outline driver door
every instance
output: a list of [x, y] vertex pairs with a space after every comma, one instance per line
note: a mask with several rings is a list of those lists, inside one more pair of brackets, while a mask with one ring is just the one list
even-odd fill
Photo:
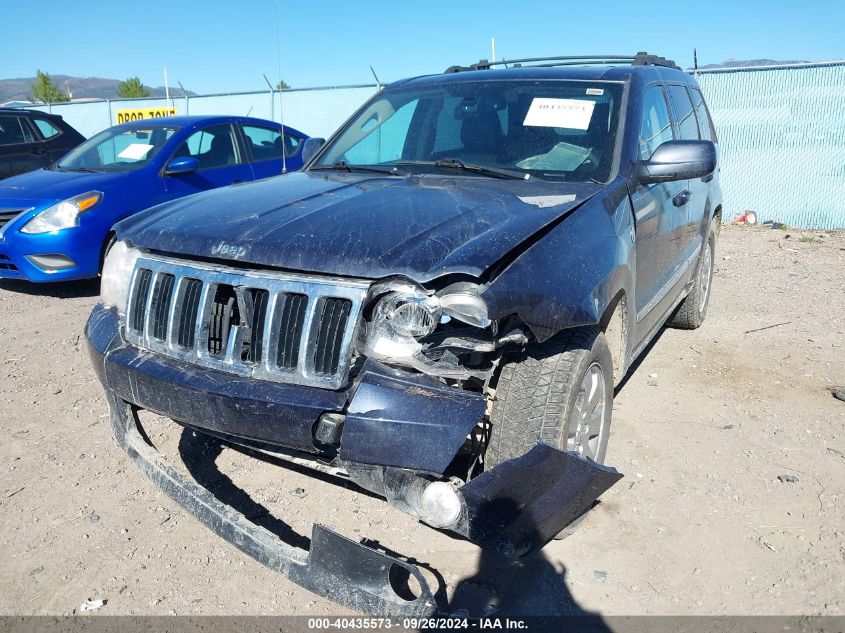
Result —
[[169, 175], [165, 172], [163, 176], [163, 183], [167, 199], [172, 199], [215, 188], [253, 180], [253, 173], [250, 164], [245, 161], [232, 125], [226, 124], [206, 127], [193, 132], [175, 151], [168, 161], [187, 156], [196, 158], [199, 166], [195, 172]]
[[[687, 218], [681, 194], [685, 191], [687, 180], [677, 182], [657, 183], [645, 185], [638, 184], [632, 194], [635, 222], [636, 250], [636, 285], [635, 296], [638, 326], [638, 330], [644, 333], [649, 332], [661, 316], [656, 308], [671, 289], [673, 279], [680, 264], [683, 234]], [[648, 160], [659, 145], [676, 137], [664, 88], [661, 84], [653, 84], [645, 90], [639, 140], [639, 160]]]

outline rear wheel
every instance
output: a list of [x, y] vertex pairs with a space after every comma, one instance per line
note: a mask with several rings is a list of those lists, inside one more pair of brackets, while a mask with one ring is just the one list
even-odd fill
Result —
[[667, 323], [672, 327], [683, 329], [696, 329], [704, 323], [709, 305], [709, 301], [711, 293], [715, 255], [716, 239], [718, 228], [717, 219], [712, 222], [707, 240], [704, 244], [701, 253], [694, 283], [689, 293], [676, 310]]

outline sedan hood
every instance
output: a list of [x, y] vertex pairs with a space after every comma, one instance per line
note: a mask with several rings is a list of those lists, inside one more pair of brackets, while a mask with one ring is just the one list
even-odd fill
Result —
[[4, 205], [6, 201], [27, 202], [27, 206], [33, 206], [39, 203], [59, 201], [92, 190], [103, 191], [120, 183], [130, 174], [126, 172], [96, 173], [69, 171], [62, 171], [47, 169], [40, 169], [8, 178], [0, 181], [0, 200]]
[[373, 279], [391, 275], [403, 275], [423, 283], [448, 273], [465, 273], [477, 276], [527, 238], [583, 202], [599, 189], [599, 185], [503, 180], [468, 177], [418, 176], [402, 177], [313, 173], [293, 174], [207, 192], [155, 207], [123, 221], [117, 228], [118, 237], [143, 248], [189, 256], [233, 260], [266, 267]]

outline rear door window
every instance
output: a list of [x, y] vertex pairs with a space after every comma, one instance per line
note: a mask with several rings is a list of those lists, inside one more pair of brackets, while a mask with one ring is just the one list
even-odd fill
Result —
[[654, 85], [647, 89], [644, 98], [643, 113], [639, 141], [639, 156], [641, 160], [648, 160], [661, 143], [675, 139], [668, 107], [662, 86]]
[[699, 133], [697, 120], [693, 110], [693, 106], [686, 88], [679, 85], [670, 85], [669, 92], [679, 131], [679, 137], [683, 140], [699, 140]]
[[34, 142], [34, 134], [18, 116], [0, 116], [0, 145], [13, 145]]
[[254, 162], [276, 159], [281, 160], [282, 154], [282, 146], [285, 146], [285, 155], [289, 157], [295, 155], [298, 151], [301, 140], [297, 136], [285, 133], [283, 143], [281, 129], [252, 125], [244, 125], [243, 130], [246, 142], [250, 147]]
[[701, 139], [717, 142], [717, 138], [715, 132], [709, 112], [705, 103], [701, 92], [695, 88], [691, 88], [690, 91], [694, 108], [698, 122], [699, 131]]

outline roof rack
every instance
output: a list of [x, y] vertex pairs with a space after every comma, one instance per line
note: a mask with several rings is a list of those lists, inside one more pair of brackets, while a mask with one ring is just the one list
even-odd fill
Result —
[[679, 69], [676, 63], [663, 57], [641, 51], [634, 55], [601, 55], [545, 57], [495, 61], [491, 62], [484, 59], [468, 67], [464, 66], [450, 66], [444, 73], [450, 73], [474, 70], [486, 70], [496, 66], [504, 66], [521, 67], [525, 64], [535, 67], [549, 67], [587, 65], [616, 65], [629, 64], [635, 66], [658, 66]]

